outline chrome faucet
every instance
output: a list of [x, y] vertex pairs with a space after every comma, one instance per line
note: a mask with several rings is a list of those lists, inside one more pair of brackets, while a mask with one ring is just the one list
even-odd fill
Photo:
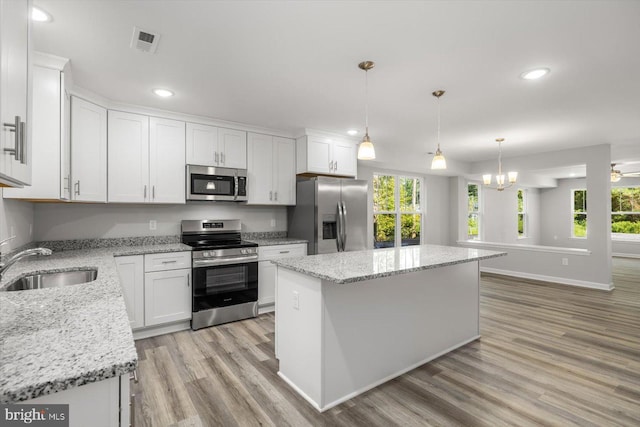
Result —
[[52, 251], [47, 248], [34, 248], [22, 251], [16, 254], [10, 258], [4, 263], [0, 265], [0, 279], [1, 279], [6, 270], [14, 264], [23, 258], [31, 256], [40, 255], [51, 255]]

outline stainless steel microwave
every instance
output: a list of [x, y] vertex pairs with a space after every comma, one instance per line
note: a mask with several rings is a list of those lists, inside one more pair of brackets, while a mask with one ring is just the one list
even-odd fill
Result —
[[238, 202], [247, 201], [247, 171], [244, 169], [237, 169], [191, 165], [187, 165], [186, 171], [187, 195], [187, 200], [231, 201], [236, 201]]

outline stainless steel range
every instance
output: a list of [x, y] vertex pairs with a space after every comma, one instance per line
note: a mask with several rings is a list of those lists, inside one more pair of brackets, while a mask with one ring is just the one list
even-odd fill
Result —
[[193, 330], [215, 325], [257, 316], [258, 304], [258, 263], [257, 244], [241, 241], [241, 227], [240, 220], [183, 220], [182, 225], [182, 242], [192, 247], [193, 309], [191, 325]]

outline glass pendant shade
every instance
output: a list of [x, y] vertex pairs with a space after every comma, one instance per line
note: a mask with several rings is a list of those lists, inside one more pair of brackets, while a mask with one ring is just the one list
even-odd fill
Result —
[[443, 170], [447, 168], [446, 161], [446, 160], [439, 148], [435, 154], [432, 160], [431, 169], [434, 170]]
[[497, 175], [496, 177], [496, 181], [499, 186], [500, 186], [504, 185], [505, 181], [505, 175]]
[[491, 183], [492, 175], [490, 174], [486, 174], [482, 176], [484, 185], [490, 185]]
[[371, 160], [375, 159], [375, 149], [373, 144], [370, 139], [367, 133], [363, 139], [359, 146], [357, 156], [358, 160]]
[[615, 183], [620, 181], [621, 179], [621, 175], [620, 173], [616, 171], [612, 171], [611, 174], [611, 182], [613, 182]]
[[517, 177], [518, 173], [516, 172], [508, 172], [508, 177], [509, 183], [514, 183], [517, 181]]

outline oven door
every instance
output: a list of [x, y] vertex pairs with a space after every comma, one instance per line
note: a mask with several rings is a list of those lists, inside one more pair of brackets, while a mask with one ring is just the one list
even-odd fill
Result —
[[247, 263], [231, 264], [215, 266], [197, 267], [193, 268], [193, 312], [243, 303], [257, 301], [258, 297], [258, 262], [248, 262]]

